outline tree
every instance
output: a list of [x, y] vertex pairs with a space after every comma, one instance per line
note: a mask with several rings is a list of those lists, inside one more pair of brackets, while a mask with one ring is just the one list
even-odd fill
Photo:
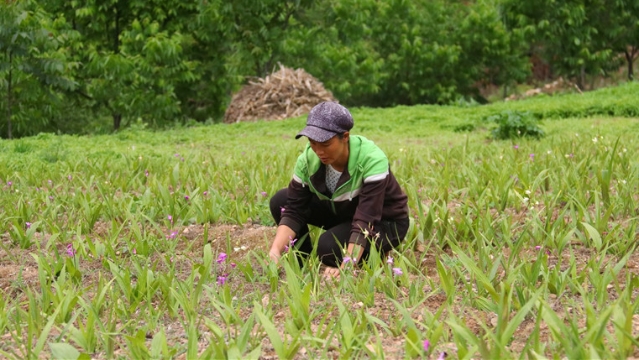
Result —
[[[7, 91], [3, 108], [6, 114], [6, 133], [8, 138], [12, 138], [16, 129], [21, 134], [30, 134], [34, 130], [46, 128], [53, 117], [60, 114], [64, 100], [57, 91], [71, 91], [77, 86], [70, 72], [78, 65], [68, 60], [63, 46], [72, 34], [59, 29], [65, 29], [64, 19], [53, 19], [33, 1], [0, 2], [0, 73], [3, 77], [0, 86]], [[40, 125], [36, 126], [29, 119], [37, 119]]]
[[551, 65], [554, 72], [559, 75], [575, 79], [579, 88], [584, 88], [586, 75], [599, 75], [607, 69], [613, 53], [609, 47], [602, 46], [602, 42], [598, 40], [602, 30], [601, 23], [593, 20], [593, 10], [598, 0], [543, 0], [536, 2], [526, 2], [514, 0], [504, 0], [504, 6], [507, 22], [515, 27], [522, 29], [527, 36], [531, 52], [539, 52], [543, 58]]
[[639, 1], [635, 0], [616, 0], [610, 1], [601, 0], [593, 2], [589, 12], [591, 20], [598, 24], [599, 33], [597, 38], [599, 42], [599, 46], [603, 48], [608, 48], [612, 51], [613, 59], [611, 59], [611, 65], [617, 65], [613, 58], [617, 54], [623, 54], [627, 65], [627, 74], [628, 80], [634, 80], [634, 62], [639, 56]]

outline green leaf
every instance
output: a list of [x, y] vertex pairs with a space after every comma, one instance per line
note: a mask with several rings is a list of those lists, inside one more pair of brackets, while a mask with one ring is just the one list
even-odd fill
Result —
[[74, 360], [79, 359], [81, 353], [71, 345], [67, 343], [48, 343], [51, 350], [52, 356], [54, 359], [69, 360]]
[[581, 222], [582, 226], [583, 225], [597, 250], [601, 250], [602, 246], [602, 240], [601, 236], [597, 230], [591, 225], [585, 222]]

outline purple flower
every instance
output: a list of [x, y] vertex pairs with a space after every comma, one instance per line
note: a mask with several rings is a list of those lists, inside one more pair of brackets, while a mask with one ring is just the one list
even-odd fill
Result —
[[534, 161], [535, 154], [533, 153], [532, 152], [529, 156], [531, 161]]
[[424, 340], [423, 343], [423, 348], [424, 352], [428, 352], [430, 345], [430, 344], [429, 340]]
[[53, 196], [49, 196], [49, 200], [52, 201], [54, 200], [54, 197]]
[[441, 352], [438, 358], [436, 359], [439, 360], [443, 360], [447, 357], [447, 353], [445, 352]]
[[208, 195], [208, 191], [204, 191], [203, 194], [203, 196], [207, 196]]
[[402, 268], [397, 267], [393, 267], [395, 268], [392, 268], [393, 274], [396, 275], [402, 275], [403, 273], [401, 269]]
[[32, 223], [31, 222], [27, 222], [25, 223], [26, 229], [29, 229], [31, 227]]
[[516, 150], [520, 148], [519, 147], [518, 145], [514, 145], [513, 148], [514, 149]]
[[386, 262], [388, 263], [386, 264], [393, 265], [394, 261], [393, 257], [392, 257], [389, 255]]
[[535, 246], [535, 250], [540, 250], [541, 248], [541, 246]]
[[132, 252], [135, 256], [137, 253], [136, 248], [133, 248], [132, 251]]
[[175, 154], [174, 155], [174, 156], [179, 158], [180, 156], [181, 155], [177, 153]]
[[147, 168], [145, 171], [145, 176], [148, 177], [149, 176], [149, 172]]
[[353, 261], [351, 257], [347, 256], [343, 258], [343, 263], [346, 264]]
[[220, 253], [217, 260], [215, 261], [219, 264], [225, 262], [227, 258], [227, 254], [223, 252], [221, 253]]
[[173, 217], [171, 215], [167, 215], [167, 219], [171, 222], [172, 225], [173, 223]]
[[285, 252], [291, 249], [297, 240], [296, 238], [291, 238], [293, 237], [289, 236], [289, 244], [285, 246]]
[[187, 195], [185, 195], [184, 198], [186, 201], [189, 201], [190, 197]]
[[177, 231], [173, 231], [169, 234], [171, 235], [167, 235], [166, 238], [169, 239], [173, 239], [177, 236], [178, 232]]
[[262, 197], [267, 197], [268, 194], [266, 193], [268, 192], [262, 191], [261, 193]]
[[227, 276], [218, 276], [217, 279], [217, 284], [219, 285], [223, 285], [225, 284], [227, 280]]
[[10, 188], [12, 186], [12, 182], [11, 181], [7, 181], [7, 184]]
[[75, 251], [72, 244], [70, 242], [66, 247], [66, 254], [70, 257], [74, 257], [75, 253]]
[[234, 262], [230, 263], [232, 269], [233, 267], [233, 269], [236, 268], [236, 263], [232, 263]]

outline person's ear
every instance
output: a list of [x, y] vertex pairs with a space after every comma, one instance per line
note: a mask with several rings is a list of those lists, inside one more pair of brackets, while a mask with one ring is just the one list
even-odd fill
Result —
[[349, 132], [347, 131], [343, 133], [342, 139], [346, 141], [348, 141], [349, 137]]

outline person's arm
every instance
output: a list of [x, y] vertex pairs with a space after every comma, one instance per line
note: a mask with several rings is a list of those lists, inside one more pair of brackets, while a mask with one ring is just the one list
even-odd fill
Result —
[[287, 245], [291, 244], [291, 240], [295, 238], [296, 234], [291, 228], [286, 225], [279, 225], [277, 229], [276, 234], [271, 247], [269, 254], [270, 258], [277, 263], [281, 257], [281, 256]]

